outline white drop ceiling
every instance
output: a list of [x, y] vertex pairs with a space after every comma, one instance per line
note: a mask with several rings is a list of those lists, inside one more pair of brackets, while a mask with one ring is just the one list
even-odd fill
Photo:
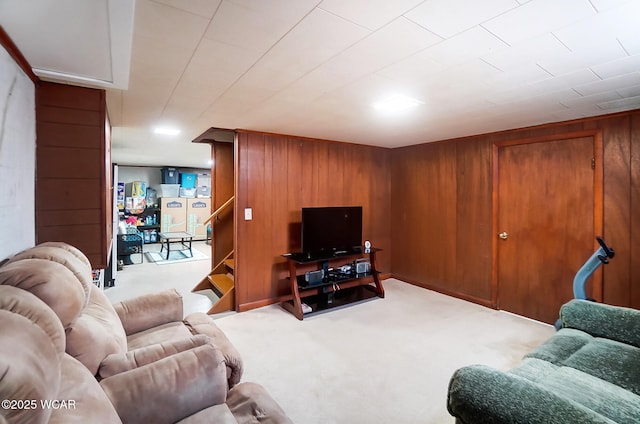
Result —
[[[640, 0], [136, 0], [132, 23], [126, 11], [133, 0], [0, 0], [0, 22], [35, 69], [82, 75], [87, 86], [91, 79], [106, 81], [108, 106], [113, 128], [113, 159], [121, 164], [207, 167], [209, 147], [190, 142], [211, 127], [255, 130], [390, 147], [396, 147], [640, 108]], [[382, 114], [372, 104], [395, 93], [418, 99], [422, 104], [404, 115]], [[152, 127], [160, 124], [181, 127], [180, 137], [153, 135]], [[128, 68], [128, 84], [114, 78], [123, 66]], [[127, 33], [131, 47], [129, 63], [121, 57], [127, 53]]]

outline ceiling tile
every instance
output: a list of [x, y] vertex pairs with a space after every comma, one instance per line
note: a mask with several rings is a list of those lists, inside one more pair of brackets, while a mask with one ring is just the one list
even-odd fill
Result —
[[426, 80], [446, 70], [448, 67], [440, 63], [431, 58], [428, 52], [422, 51], [401, 61], [377, 71], [377, 74], [399, 81], [405, 82], [406, 84], [417, 85], [423, 84]]
[[136, 0], [136, 6], [134, 40], [134, 48], [138, 38], [154, 39], [158, 43], [186, 48], [193, 50], [204, 33], [206, 28], [209, 23], [209, 19], [149, 0]]
[[154, 0], [154, 1], [186, 11], [206, 18], [211, 19], [220, 4], [222, 0], [191, 0], [187, 1], [181, 0]]
[[[371, 32], [341, 18], [321, 10], [316, 9], [284, 36], [261, 60], [259, 65], [265, 64], [280, 68], [291, 69], [306, 73], [350, 47], [370, 34]], [[287, 64], [283, 68], [282, 64]]]
[[482, 56], [483, 59], [494, 66], [507, 72], [514, 68], [518, 68], [528, 64], [535, 64], [543, 60], [552, 60], [566, 56], [570, 50], [551, 34], [545, 34], [543, 35], [521, 41], [507, 48], [498, 50]]
[[613, 61], [598, 64], [591, 67], [592, 70], [599, 76], [604, 79], [631, 73], [640, 69], [640, 54], [637, 55], [624, 57]]
[[596, 13], [588, 0], [565, 0], [561, 1], [551, 0], [533, 0], [494, 18], [482, 24], [489, 31], [510, 45], [517, 43], [526, 39], [535, 37], [564, 27]]
[[217, 41], [202, 38], [189, 62], [189, 66], [207, 67], [213, 72], [220, 72], [232, 74], [238, 77], [247, 71], [250, 67], [254, 65], [261, 56], [261, 53], [251, 50], [244, 49]]
[[640, 84], [638, 85], [632, 86], [628, 86], [623, 88], [617, 89], [616, 92], [622, 97], [635, 97], [640, 96]]
[[469, 0], [432, 0], [424, 2], [409, 12], [405, 14], [406, 17], [419, 24], [425, 28], [444, 38], [448, 38], [455, 35], [518, 6], [517, 2], [513, 0], [485, 0], [481, 1]]
[[502, 92], [506, 90], [516, 90], [521, 87], [547, 79], [552, 76], [543, 69], [534, 64], [524, 64], [521, 66], [514, 66], [505, 71], [485, 80], [485, 84], [490, 85], [494, 90], [494, 94]]
[[568, 52], [564, 55], [550, 59], [544, 58], [539, 61], [538, 64], [553, 75], [560, 75], [569, 73], [577, 70], [586, 68], [609, 62], [626, 56], [625, 52], [620, 45], [615, 39], [610, 39], [602, 38], [602, 39], [581, 46], [577, 46], [570, 52]]
[[506, 48], [506, 44], [484, 29], [480, 27], [474, 27], [425, 50], [425, 54], [438, 62], [447, 66], [454, 66], [475, 58], [481, 57]]
[[640, 95], [635, 97], [625, 98], [624, 99], [608, 101], [608, 102], [599, 103], [598, 107], [609, 112], [612, 112], [616, 110], [627, 110], [631, 109], [640, 108]]
[[221, 4], [206, 33], [205, 38], [263, 53], [270, 49], [277, 42], [313, 9], [314, 3], [308, 0], [292, 2], [280, 0], [242, 1], [227, 1]]
[[563, 88], [586, 84], [602, 80], [591, 71], [587, 69], [582, 69], [577, 71], [562, 75], [548, 78], [543, 80], [532, 83], [531, 86], [537, 93], [542, 94], [562, 90]]
[[401, 60], [442, 40], [441, 38], [405, 18], [400, 17], [342, 52], [323, 65], [329, 70], [337, 74], [350, 75], [354, 79], [358, 77], [378, 70]]
[[352, 0], [348, 1], [340, 0], [325, 0], [320, 3], [319, 8], [327, 11], [371, 30], [375, 30], [390, 22], [424, 1], [425, 0], [396, 0], [392, 1], [384, 0]]
[[613, 100], [617, 100], [621, 98], [620, 94], [615, 91], [609, 91], [586, 96], [584, 96], [572, 99], [567, 100], [562, 102], [567, 108], [576, 109], [578, 108], [583, 109], [586, 107], [593, 106], [596, 104]]
[[592, 83], [575, 86], [574, 90], [584, 96], [594, 94], [600, 93], [612, 90], [617, 90], [640, 84], [640, 72], [635, 72], [633, 73], [607, 79]]

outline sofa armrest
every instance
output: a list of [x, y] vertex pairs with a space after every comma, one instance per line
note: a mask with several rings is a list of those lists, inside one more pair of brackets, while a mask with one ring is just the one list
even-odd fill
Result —
[[178, 322], [183, 320], [183, 307], [182, 296], [174, 289], [169, 289], [164, 291], [142, 296], [117, 303], [114, 307], [123, 325], [126, 335], [129, 335], [171, 322]]
[[111, 401], [123, 423], [174, 423], [212, 405], [224, 404], [227, 396], [226, 366], [222, 354], [212, 344], [205, 344], [129, 371], [124, 372], [102, 380], [100, 384]]
[[132, 350], [122, 354], [117, 353], [107, 356], [101, 363], [98, 373], [101, 378], [107, 378], [116, 374], [140, 367], [181, 352], [209, 343], [210, 339], [204, 335], [197, 335], [190, 338], [155, 344]]
[[241, 379], [243, 372], [243, 362], [239, 353], [235, 347], [220, 328], [216, 326], [213, 320], [208, 315], [201, 312], [196, 312], [188, 315], [183, 322], [190, 330], [192, 334], [203, 334], [207, 336], [211, 339], [211, 343], [219, 349], [224, 356], [228, 369], [228, 382], [229, 388], [234, 387]]
[[472, 365], [457, 370], [452, 377], [449, 384], [447, 407], [450, 414], [455, 417], [459, 423], [522, 423], [535, 424], [592, 423], [612, 424], [615, 422], [576, 402], [522, 377], [480, 365]]
[[595, 337], [601, 337], [640, 347], [640, 310], [604, 304], [583, 300], [578, 300], [574, 299], [561, 307], [560, 313], [560, 317], [563, 327], [577, 329], [585, 332]]

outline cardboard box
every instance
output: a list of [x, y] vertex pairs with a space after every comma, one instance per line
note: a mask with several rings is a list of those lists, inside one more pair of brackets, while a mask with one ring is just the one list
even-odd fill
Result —
[[193, 235], [193, 240], [205, 240], [207, 233], [207, 225], [203, 223], [208, 219], [211, 214], [211, 199], [195, 198], [197, 199], [187, 199], [187, 232]]
[[161, 232], [182, 232], [187, 231], [187, 199], [176, 197], [171, 198], [169, 197], [164, 197], [160, 199], [160, 205], [161, 219], [160, 224], [161, 228]]
[[142, 181], [134, 181], [130, 183], [126, 183], [125, 188], [125, 195], [128, 197], [146, 197], [146, 192], [147, 186], [146, 182]]

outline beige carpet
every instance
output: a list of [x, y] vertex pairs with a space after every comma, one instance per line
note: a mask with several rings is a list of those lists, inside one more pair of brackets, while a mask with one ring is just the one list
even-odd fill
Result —
[[366, 423], [412, 424], [417, 423], [453, 423], [446, 409], [446, 396], [449, 378], [458, 367], [474, 363], [480, 363], [503, 369], [511, 368], [530, 349], [540, 344], [554, 333], [554, 327], [507, 313], [493, 310], [391, 279], [384, 281], [386, 297], [313, 316], [300, 321], [277, 305], [273, 305], [216, 319], [216, 323], [228, 336], [241, 353], [245, 364], [244, 381], [253, 381], [264, 385], [297, 424]]

